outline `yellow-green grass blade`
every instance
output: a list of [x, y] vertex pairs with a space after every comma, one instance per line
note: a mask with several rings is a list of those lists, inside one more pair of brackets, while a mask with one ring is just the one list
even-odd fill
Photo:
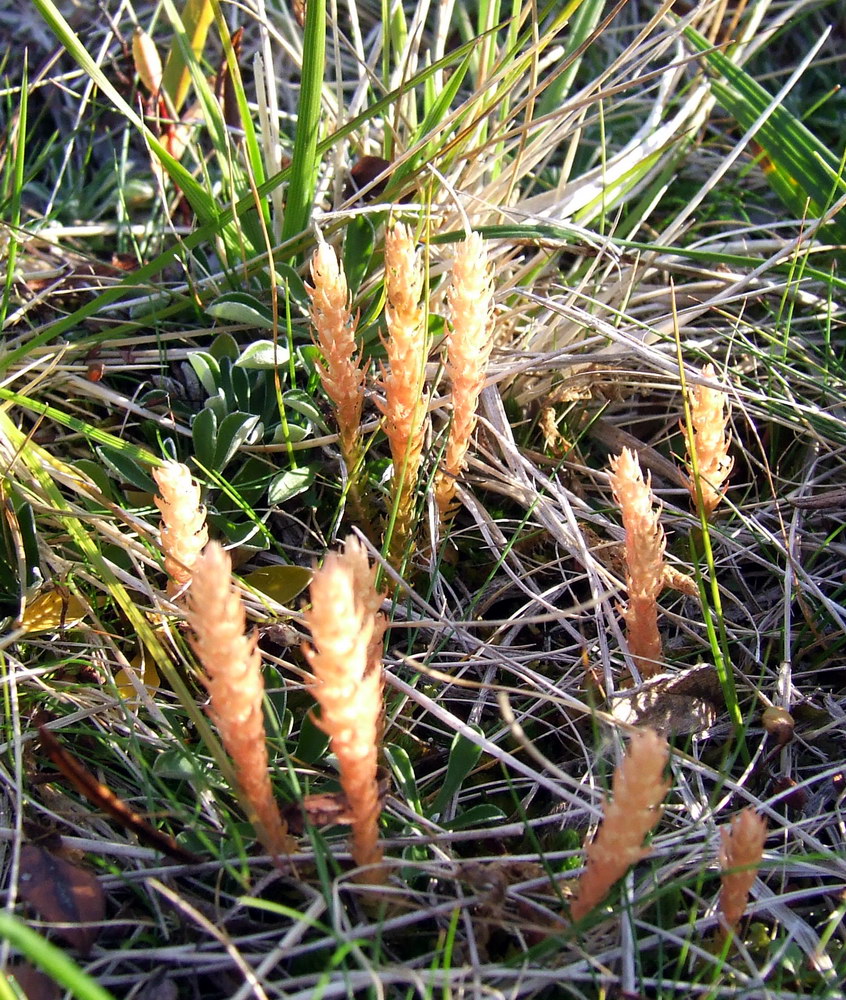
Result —
[[604, 0], [571, 0], [565, 10], [564, 15], [569, 23], [570, 30], [566, 37], [563, 57], [561, 63], [565, 68], [545, 90], [538, 104], [538, 116], [542, 117], [562, 106], [568, 95], [582, 62], [586, 44], [594, 37], [594, 33], [605, 6]]
[[[252, 198], [241, 198], [234, 211], [221, 212], [215, 197], [195, 179], [191, 173], [167, 151], [156, 136], [105, 75], [51, 0], [33, 0], [44, 19], [64, 47], [101, 91], [143, 136], [152, 152], [158, 159], [175, 185], [181, 190], [196, 215], [201, 226], [209, 227], [203, 238], [219, 234], [223, 239], [232, 258], [243, 256], [243, 231], [231, 223], [256, 207]], [[211, 109], [216, 102], [207, 102], [209, 124], [213, 126], [220, 113]], [[194, 60], [196, 72], [195, 81], [199, 87], [201, 78], [207, 92], [208, 87]], [[248, 191], [249, 187], [245, 182], [243, 191]]]
[[13, 915], [0, 910], [0, 937], [10, 943], [28, 959], [79, 1000], [115, 1000], [113, 994], [106, 990], [77, 966], [75, 962], [61, 949], [45, 939]]
[[186, 0], [182, 15], [176, 15], [181, 30], [174, 38], [167, 56], [162, 77], [162, 89], [169, 97], [174, 110], [178, 113], [185, 101], [192, 78], [196, 75], [190, 63], [196, 64], [200, 58], [204, 49], [208, 31], [214, 17], [211, 0]]
[[137, 113], [110, 81], [88, 52], [64, 17], [50, 0], [32, 0], [46, 22], [63, 46], [100, 90], [142, 135], [173, 181], [185, 195], [199, 219], [203, 223], [217, 222], [219, 214], [215, 201], [180, 163], [171, 156]]
[[[173, 0], [164, 0], [163, 5], [173, 27], [175, 44], [181, 48], [186, 69], [190, 76], [198, 102], [202, 108], [204, 122], [215, 151], [218, 170], [229, 190], [223, 199], [232, 204], [239, 204], [252, 188], [240, 162], [240, 158], [231, 140], [220, 102], [214, 93], [192, 46], [190, 37], [183, 27]], [[251, 203], [250, 208], [243, 211], [236, 209], [235, 218], [237, 225], [221, 227], [220, 233], [228, 252], [227, 264], [232, 268], [240, 267], [245, 257], [253, 257], [262, 246], [261, 234], [254, 215], [255, 204]], [[206, 187], [211, 190], [212, 182], [208, 179]]]
[[[237, 216], [255, 208], [255, 196], [250, 193], [233, 206], [223, 208], [211, 221], [202, 225], [175, 245], [162, 252], [118, 283], [109, 287], [75, 310], [34, 333], [25, 344], [4, 354], [0, 349], [0, 374], [23, 359], [33, 350], [77, 327], [86, 319], [122, 298], [127, 292], [150, 280], [180, 257], [213, 237]], [[437, 72], [447, 68], [464, 59], [476, 40], [464, 44], [421, 71], [399, 88], [386, 95], [318, 144], [314, 163], [335, 144], [360, 129], [375, 116], [386, 113], [405, 88], [417, 86]], [[260, 197], [268, 195], [291, 176], [293, 165], [289, 165], [266, 180], [256, 189]], [[389, 199], [399, 182], [394, 173], [384, 196]], [[266, 260], [263, 256], [256, 266], [266, 267]], [[35, 0], [36, 4], [49, 4], [49, 0]], [[300, 235], [300, 229], [295, 231], [291, 239]]]
[[6, 251], [6, 273], [0, 310], [0, 330], [4, 328], [15, 277], [15, 265], [17, 257], [18, 242], [14, 232], [20, 224], [21, 214], [21, 197], [23, 189], [28, 115], [28, 76], [27, 65], [25, 59], [21, 83], [19, 108], [16, 122], [7, 136], [7, 142], [14, 152], [13, 157], [6, 159], [8, 201], [9, 205], [9, 239]]
[[157, 456], [78, 417], [45, 403], [4, 387], [0, 386], [0, 399], [6, 404], [0, 410], [7, 411], [13, 406], [18, 406], [34, 414], [48, 418], [81, 435], [94, 444], [103, 445], [125, 454], [140, 464], [157, 466], [164, 463]]
[[[217, 28], [221, 39], [229, 77], [229, 82], [237, 103], [241, 127], [244, 133], [245, 150], [251, 172], [257, 186], [263, 184], [266, 179], [265, 167], [261, 148], [257, 137], [252, 115], [244, 88], [241, 70], [232, 43], [228, 27], [221, 10], [219, 0], [212, 0], [211, 4]], [[265, 219], [269, 222], [269, 207], [263, 201], [262, 208]]]

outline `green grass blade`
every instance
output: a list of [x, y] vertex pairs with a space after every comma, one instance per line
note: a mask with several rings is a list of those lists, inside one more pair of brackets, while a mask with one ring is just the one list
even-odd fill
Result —
[[[246, 155], [256, 185], [261, 185], [266, 179], [265, 166], [253, 119], [253, 114], [249, 106], [247, 96], [245, 92], [241, 70], [234, 51], [228, 27], [221, 10], [219, 0], [212, 0], [212, 4], [215, 20], [222, 43], [229, 75], [229, 84], [236, 99], [240, 120], [240, 126], [243, 130]], [[262, 207], [265, 218], [269, 223], [269, 209], [264, 201]]]
[[544, 92], [538, 107], [538, 116], [544, 116], [553, 112], [555, 108], [560, 107], [569, 94], [571, 87], [581, 65], [584, 52], [584, 45], [591, 36], [603, 12], [605, 5], [604, 0], [571, 0], [566, 13], [570, 23], [570, 30], [567, 35], [562, 63], [567, 67]]
[[9, 214], [10, 230], [8, 247], [6, 253], [6, 273], [2, 301], [0, 305], [0, 331], [5, 325], [10, 298], [14, 282], [18, 245], [15, 232], [20, 225], [21, 211], [21, 196], [24, 184], [25, 151], [27, 143], [28, 77], [27, 65], [25, 60], [21, 82], [19, 111], [15, 131], [8, 139], [13, 144], [14, 152], [11, 174], [11, 188], [9, 200]]
[[307, 3], [303, 48], [302, 78], [295, 139], [291, 167], [291, 177], [282, 232], [283, 243], [305, 230], [310, 220], [317, 179], [318, 157], [317, 153], [323, 79], [325, 66], [326, 32], [326, 6], [320, 2]]
[[114, 996], [102, 987], [78, 967], [73, 960], [55, 945], [46, 940], [13, 915], [0, 911], [0, 937], [8, 941], [34, 964], [45, 972], [74, 996], [83, 1000], [115, 1000]]
[[[773, 169], [766, 172], [773, 188], [798, 219], [806, 216], [821, 217], [832, 202], [846, 193], [842, 165], [808, 128], [787, 109], [780, 105], [772, 108], [754, 136], [771, 162]], [[718, 100], [745, 130], [751, 128], [772, 102], [772, 96], [750, 76], [720, 51], [712, 48], [709, 41], [689, 26], [685, 31], [686, 39], [702, 53], [708, 64], [722, 76], [723, 80], [711, 79], [711, 86]], [[828, 224], [838, 242], [846, 242], [846, 222], [838, 216]]]

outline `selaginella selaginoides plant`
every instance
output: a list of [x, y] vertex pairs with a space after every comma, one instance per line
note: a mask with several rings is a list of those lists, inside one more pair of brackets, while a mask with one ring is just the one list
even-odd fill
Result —
[[233, 763], [242, 803], [260, 841], [269, 853], [278, 856], [293, 853], [297, 847], [295, 839], [290, 837], [274, 797], [269, 775], [263, 712], [264, 686], [256, 633], [245, 635], [246, 616], [241, 598], [231, 579], [231, 558], [217, 542], [211, 542], [197, 561], [189, 594], [187, 618], [193, 634], [191, 644], [204, 670], [203, 681], [209, 692], [208, 712]]
[[318, 369], [323, 387], [335, 410], [339, 433], [339, 445], [349, 480], [349, 492], [355, 515], [361, 521], [365, 520], [360, 487], [363, 459], [363, 445], [361, 421], [366, 371], [356, 341], [357, 317], [352, 316], [346, 276], [334, 250], [326, 242], [321, 242], [312, 257], [310, 268], [313, 287], [305, 286], [311, 300], [310, 314], [315, 337], [322, 356]]
[[611, 483], [614, 497], [620, 508], [625, 534], [625, 547], [627, 600], [625, 612], [629, 650], [642, 677], [647, 678], [661, 672], [662, 645], [658, 625], [658, 610], [657, 599], [664, 586], [664, 555], [666, 540], [660, 521], [660, 508], [654, 507], [650, 479], [644, 480], [638, 459], [634, 451], [624, 448], [620, 455], [611, 459]]
[[445, 370], [452, 394], [452, 415], [442, 469], [435, 480], [435, 495], [441, 519], [446, 519], [455, 495], [457, 478], [461, 472], [477, 419], [477, 404], [484, 382], [493, 342], [492, 308], [493, 304], [493, 290], [484, 243], [478, 233], [472, 233], [458, 245], [453, 262], [448, 299], [451, 329], [445, 341], [446, 355]]
[[[729, 455], [731, 436], [728, 426], [729, 420], [729, 405], [728, 394], [723, 390], [704, 385], [696, 385], [689, 391], [690, 419], [693, 440], [691, 444], [688, 428], [681, 424], [687, 440], [687, 452], [688, 489], [695, 504], [700, 494], [706, 518], [713, 513], [725, 493], [729, 476], [733, 466], [733, 460]], [[701, 371], [702, 377], [712, 381], [716, 380], [716, 373], [713, 365], [709, 363]]]
[[377, 832], [381, 806], [377, 780], [378, 748], [383, 722], [381, 640], [386, 622], [377, 612], [381, 599], [374, 586], [375, 570], [370, 567], [365, 550], [354, 536], [349, 536], [341, 553], [330, 552], [314, 576], [310, 588], [311, 608], [305, 616], [314, 642], [302, 648], [314, 676], [313, 693], [321, 709], [317, 724], [330, 738], [330, 748], [337, 758], [341, 786], [348, 802], [352, 831], [352, 854], [356, 865], [370, 867], [359, 875], [361, 881], [378, 885], [386, 879]]
[[152, 470], [152, 474], [160, 493], [154, 500], [161, 513], [162, 521], [160, 536], [161, 547], [165, 556], [164, 565], [169, 578], [167, 591], [169, 595], [175, 594], [191, 580], [193, 568], [208, 540], [208, 533], [206, 525], [206, 510], [200, 501], [200, 487], [193, 481], [188, 467], [175, 461], [169, 461]]
[[395, 566], [399, 566], [412, 538], [414, 523], [414, 504], [428, 409], [428, 396], [424, 394], [427, 341], [424, 324], [425, 314], [420, 302], [424, 277], [412, 234], [405, 225], [398, 223], [388, 229], [385, 239], [385, 281], [387, 301], [385, 311], [387, 333], [384, 344], [388, 363], [382, 369], [381, 386], [385, 401], [378, 404], [384, 416], [383, 427], [388, 440], [393, 464], [392, 484], [394, 520], [388, 555]]
[[749, 806], [731, 819], [729, 826], [720, 829], [721, 841], [719, 856], [721, 872], [721, 890], [719, 900], [719, 909], [723, 923], [723, 935], [733, 933], [745, 910], [751, 888], [757, 876], [767, 835], [767, 824], [765, 819]]
[[668, 741], [649, 728], [632, 734], [627, 754], [614, 771], [611, 798], [605, 802], [602, 823], [595, 836], [585, 844], [586, 863], [569, 909], [574, 922], [580, 920], [605, 899], [613, 885], [636, 863], [649, 854], [649, 849], [643, 846], [644, 839], [656, 826], [661, 816], [661, 805], [671, 784], [664, 776], [669, 757]]

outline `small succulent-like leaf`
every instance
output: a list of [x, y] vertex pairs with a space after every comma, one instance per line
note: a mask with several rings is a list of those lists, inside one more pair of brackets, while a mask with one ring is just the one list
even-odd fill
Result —
[[[452, 741], [447, 768], [447, 772], [430, 810], [431, 815], [443, 813], [451, 798], [460, 791], [464, 781], [477, 764], [482, 752], [481, 747], [461, 734], [456, 733]], [[473, 727], [481, 736], [483, 732], [477, 727]]]
[[303, 719], [299, 739], [293, 757], [306, 763], [314, 763], [320, 760], [325, 754], [329, 739], [328, 735], [316, 726], [311, 716], [307, 714]]
[[424, 812], [417, 785], [414, 768], [408, 754], [403, 748], [393, 744], [387, 744], [384, 748], [385, 759], [392, 771], [405, 800], [416, 813], [423, 816]]
[[262, 329], [272, 330], [274, 326], [272, 313], [255, 297], [245, 292], [234, 291], [225, 293], [206, 306], [206, 312], [215, 319], [241, 324]]
[[473, 806], [459, 813], [453, 820], [443, 823], [444, 828], [452, 831], [471, 828], [489, 824], [502, 823], [506, 818], [505, 813], [498, 807], [489, 803]]
[[109, 467], [118, 477], [145, 493], [156, 493], [156, 487], [153, 480], [140, 464], [125, 451], [103, 445], [96, 450], [105, 465]]
[[310, 466], [301, 466], [295, 469], [286, 470], [273, 479], [268, 490], [268, 501], [271, 506], [280, 505], [309, 489], [315, 480], [316, 472], [315, 468]]
[[290, 390], [283, 395], [283, 401], [286, 406], [305, 417], [324, 432], [328, 433], [329, 429], [322, 417], [320, 411], [309, 394], [301, 390]]
[[[208, 405], [194, 417], [191, 425], [192, 437], [195, 457], [200, 464], [209, 469], [215, 469], [214, 465], [217, 443], [218, 418], [213, 407]], [[151, 492], [155, 492], [154, 488]]]
[[205, 352], [196, 351], [189, 354], [187, 360], [206, 392], [209, 396], [214, 395], [218, 388], [220, 375], [220, 367], [217, 359], [210, 354]]
[[252, 441], [259, 436], [261, 426], [259, 416], [237, 411], [226, 416], [217, 429], [216, 444], [213, 468], [217, 471], [222, 471], [237, 452], [244, 444]]
[[233, 336], [229, 333], [221, 333], [216, 336], [209, 349], [209, 354], [217, 360], [220, 361], [227, 358], [234, 362], [238, 358], [240, 351], [239, 345]]
[[236, 363], [239, 368], [258, 370], [272, 370], [287, 365], [290, 355], [288, 350], [283, 344], [261, 339], [249, 345], [241, 354]]
[[165, 779], [195, 781], [197, 777], [198, 759], [190, 757], [188, 751], [180, 747], [166, 750], [156, 756], [151, 771], [157, 776]]

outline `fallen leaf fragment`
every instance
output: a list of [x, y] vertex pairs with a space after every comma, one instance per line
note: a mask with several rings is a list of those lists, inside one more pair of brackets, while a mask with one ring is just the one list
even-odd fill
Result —
[[61, 996], [61, 990], [57, 983], [48, 975], [27, 962], [20, 962], [9, 966], [7, 974], [27, 1000], [58, 1000]]
[[[150, 656], [143, 656], [139, 653], [134, 656], [129, 665], [135, 675], [150, 695], [154, 694], [161, 685], [160, 677]], [[121, 668], [115, 675], [115, 683], [122, 700], [136, 706], [140, 700], [138, 691], [127, 669]]]
[[20, 896], [46, 921], [56, 925], [55, 934], [76, 949], [84, 956], [88, 954], [95, 941], [105, 914], [105, 899], [97, 878], [90, 872], [53, 855], [42, 848], [28, 844], [21, 849], [19, 889]]
[[58, 588], [40, 594], [28, 604], [20, 625], [27, 634], [76, 627], [83, 622], [89, 610], [79, 597]]

